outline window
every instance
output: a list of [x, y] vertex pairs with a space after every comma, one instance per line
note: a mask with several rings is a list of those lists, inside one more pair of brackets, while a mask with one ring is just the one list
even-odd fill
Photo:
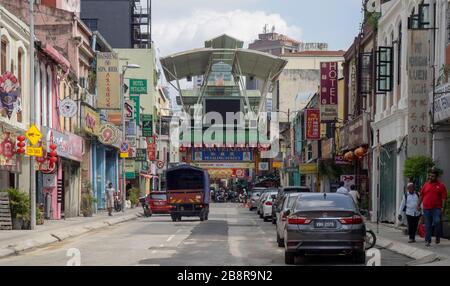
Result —
[[82, 21], [88, 26], [91, 31], [98, 31], [98, 19], [83, 19]]
[[19, 50], [18, 55], [18, 80], [20, 85], [22, 85], [22, 81], [23, 65], [23, 51], [21, 50]]
[[[402, 23], [400, 23], [399, 26], [398, 35], [397, 61], [397, 84], [400, 85], [401, 83], [401, 70], [402, 62], [401, 63], [402, 56], [401, 58], [402, 52]], [[399, 99], [399, 96], [398, 97]]]
[[3, 75], [7, 70], [7, 45], [8, 45], [7, 41], [2, 39], [1, 44], [1, 63], [0, 61], [1, 67], [1, 74]]

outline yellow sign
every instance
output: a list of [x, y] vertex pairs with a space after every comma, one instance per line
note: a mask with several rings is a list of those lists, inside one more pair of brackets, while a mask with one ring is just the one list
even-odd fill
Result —
[[301, 175], [306, 175], [317, 174], [318, 172], [317, 164], [313, 163], [314, 164], [301, 164], [299, 168], [299, 171]]
[[276, 161], [274, 162], [273, 163], [273, 168], [276, 169], [281, 169], [282, 167], [282, 162]]
[[33, 124], [28, 130], [26, 133], [26, 136], [31, 143], [32, 145], [36, 145], [40, 140], [42, 138], [42, 134], [37, 127]]
[[120, 158], [128, 158], [129, 157], [129, 153], [127, 152], [121, 152], [120, 154]]
[[97, 107], [100, 109], [120, 109], [120, 83], [119, 64], [118, 53], [97, 53], [97, 78], [98, 96], [98, 100]]
[[42, 147], [27, 147], [26, 150], [26, 154], [30, 156], [38, 157], [42, 157], [43, 155], [43, 151]]

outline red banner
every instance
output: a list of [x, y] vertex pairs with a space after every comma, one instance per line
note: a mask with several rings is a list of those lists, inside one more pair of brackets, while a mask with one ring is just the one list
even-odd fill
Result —
[[338, 116], [338, 62], [321, 62], [321, 77], [320, 98], [321, 118], [323, 122], [334, 121]]
[[156, 146], [155, 137], [153, 136], [151, 137], [149, 137], [149, 139], [147, 142], [147, 153], [148, 161], [156, 161]]
[[309, 140], [320, 140], [321, 134], [320, 135], [321, 128], [320, 130], [321, 125], [320, 114], [320, 110], [318, 109], [307, 109], [306, 112], [306, 139]]

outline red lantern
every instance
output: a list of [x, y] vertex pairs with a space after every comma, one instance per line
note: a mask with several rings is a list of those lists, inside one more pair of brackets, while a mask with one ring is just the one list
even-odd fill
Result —
[[16, 153], [20, 154], [24, 154], [26, 152], [24, 148], [26, 145], [24, 141], [26, 140], [25, 136], [21, 135], [17, 137], [17, 148]]
[[50, 157], [49, 161], [53, 164], [55, 164], [58, 160], [58, 158], [56, 157]]
[[50, 157], [57, 157], [57, 152], [53, 150], [49, 153]]
[[355, 150], [355, 155], [360, 159], [364, 157], [366, 153], [366, 149], [362, 147], [359, 148]]
[[38, 157], [37, 156], [36, 161], [41, 164], [45, 162], [45, 158], [42, 157]]
[[56, 150], [57, 149], [57, 145], [53, 143], [49, 146], [51, 150]]
[[354, 158], [354, 154], [351, 150], [350, 152], [348, 152], [344, 155], [344, 159], [347, 161], [352, 162]]
[[25, 136], [21, 135], [17, 137], [17, 140], [21, 142], [24, 142], [26, 140]]

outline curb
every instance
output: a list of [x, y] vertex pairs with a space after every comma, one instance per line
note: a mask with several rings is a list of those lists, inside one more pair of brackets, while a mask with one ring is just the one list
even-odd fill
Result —
[[381, 237], [377, 237], [377, 241], [376, 245], [380, 247], [391, 251], [405, 256], [415, 260], [407, 264], [411, 266], [416, 265], [421, 265], [449, 259], [448, 257], [442, 256], [434, 252], [426, 250], [411, 246], [407, 244], [398, 242]]
[[112, 219], [106, 219], [88, 224], [83, 226], [79, 226], [75, 228], [62, 229], [53, 231], [49, 231], [48, 233], [39, 234], [36, 238], [29, 239], [12, 244], [5, 247], [0, 248], [0, 258], [6, 257], [19, 254], [21, 252], [49, 245], [50, 244], [79, 236], [92, 231], [102, 229], [118, 224], [128, 221], [136, 219], [142, 216], [141, 213], [137, 213], [129, 215]]

